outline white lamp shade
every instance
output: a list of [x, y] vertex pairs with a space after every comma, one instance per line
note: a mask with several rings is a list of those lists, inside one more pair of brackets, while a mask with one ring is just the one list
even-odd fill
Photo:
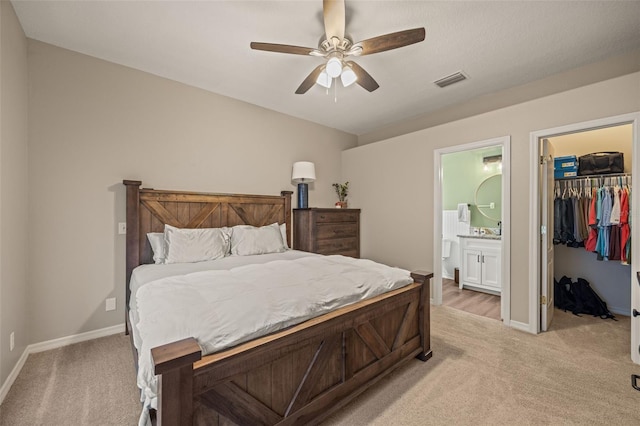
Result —
[[332, 57], [333, 58], [329, 59], [326, 65], [326, 71], [329, 76], [333, 78], [337, 77], [341, 74], [342, 70], [342, 63], [338, 58]]
[[343, 85], [344, 87], [348, 87], [349, 86], [357, 81], [357, 77], [355, 73], [350, 67], [346, 66], [345, 66], [342, 73], [340, 77]]
[[298, 183], [315, 181], [316, 177], [315, 172], [315, 165], [311, 162], [301, 161], [293, 164], [292, 181]]
[[333, 78], [329, 77], [329, 76], [326, 71], [323, 70], [318, 76], [316, 83], [326, 88], [330, 88], [333, 80]]

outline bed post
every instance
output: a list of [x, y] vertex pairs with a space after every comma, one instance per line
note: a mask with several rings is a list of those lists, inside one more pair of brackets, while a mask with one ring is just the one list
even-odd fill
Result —
[[194, 399], [193, 388], [193, 363], [202, 359], [201, 349], [195, 338], [189, 338], [150, 349], [154, 366], [154, 372], [158, 377], [158, 394], [157, 426], [180, 426], [193, 424], [193, 403]]
[[133, 269], [140, 264], [139, 262], [140, 256], [139, 243], [139, 191], [142, 181], [124, 180], [123, 183], [126, 187], [126, 265], [125, 320], [125, 334], [129, 335], [129, 326], [128, 309], [130, 298], [130, 280]]
[[425, 362], [432, 357], [432, 352], [430, 346], [430, 281], [433, 276], [433, 273], [424, 271], [415, 271], [411, 273], [411, 275], [415, 282], [422, 284], [421, 290], [419, 312], [420, 317], [419, 322], [421, 341], [422, 352], [417, 355], [417, 358], [424, 362]]
[[281, 191], [281, 196], [283, 196], [285, 200], [285, 218], [287, 238], [288, 247], [292, 247], [292, 237], [291, 239], [292, 225], [291, 217], [292, 213], [291, 204], [291, 198], [294, 191]]

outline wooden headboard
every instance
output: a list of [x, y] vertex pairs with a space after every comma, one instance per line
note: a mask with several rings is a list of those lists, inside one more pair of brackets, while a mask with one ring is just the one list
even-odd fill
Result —
[[286, 223], [288, 244], [291, 248], [291, 199], [292, 191], [282, 191], [280, 196], [233, 194], [219, 194], [195, 192], [160, 190], [140, 188], [142, 181], [124, 180], [123, 183], [126, 187], [126, 220], [127, 224], [126, 245], [126, 306], [129, 306], [130, 293], [129, 284], [133, 269], [142, 264], [153, 263], [151, 247], [145, 235], [150, 232], [163, 232], [165, 224], [183, 228], [214, 228], [244, 224], [256, 226], [262, 226], [274, 223]]

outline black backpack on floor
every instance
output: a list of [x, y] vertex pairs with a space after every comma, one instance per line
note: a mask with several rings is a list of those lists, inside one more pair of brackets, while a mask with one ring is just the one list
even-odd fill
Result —
[[573, 312], [575, 314], [583, 313], [598, 316], [603, 319], [615, 319], [615, 317], [608, 309], [606, 304], [591, 287], [588, 281], [579, 277], [576, 283], [572, 283], [572, 293], [574, 294], [576, 301], [576, 306]]
[[554, 302], [555, 306], [565, 311], [571, 311], [573, 312], [576, 307], [576, 303], [575, 298], [571, 291], [571, 287], [572, 283], [570, 278], [563, 276], [560, 281], [554, 280]]
[[555, 305], [565, 311], [570, 310], [574, 315], [583, 314], [597, 316], [603, 319], [612, 319], [616, 320], [614, 315], [608, 309], [606, 304], [593, 289], [590, 285], [588, 281], [582, 278], [578, 278], [576, 282], [572, 282], [570, 278], [563, 276], [559, 282], [555, 281], [554, 295], [555, 299]]

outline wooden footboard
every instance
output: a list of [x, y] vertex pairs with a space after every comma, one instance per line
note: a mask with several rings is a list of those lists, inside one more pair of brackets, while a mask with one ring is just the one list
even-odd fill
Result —
[[431, 273], [416, 272], [411, 274], [416, 283], [321, 316], [285, 330], [212, 355], [202, 357], [196, 339], [187, 339], [152, 349], [155, 373], [159, 375], [157, 425], [213, 425], [234, 423], [238, 425], [277, 425], [316, 424], [343, 406], [398, 366], [415, 357], [425, 361], [431, 357], [430, 341], [429, 288]]

